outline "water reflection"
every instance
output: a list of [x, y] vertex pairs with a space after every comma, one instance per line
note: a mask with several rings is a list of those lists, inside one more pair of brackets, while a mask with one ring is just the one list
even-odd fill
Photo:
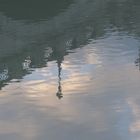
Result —
[[139, 99], [139, 71], [136, 70], [134, 63], [140, 68], [140, 50], [136, 49], [140, 46], [139, 37], [140, 37], [139, 30], [140, 21], [139, 17], [140, 7], [140, 0], [134, 0], [77, 0], [71, 1], [67, 0], [55, 1], [46, 0], [36, 1], [20, 1], [16, 0], [12, 1], [0, 1], [0, 40], [1, 44], [0, 49], [0, 103], [0, 126], [5, 126], [0, 128], [0, 139], [21, 140], [27, 139], [42, 140], [47, 139], [51, 140], [66, 139], [75, 139], [82, 140], [91, 139], [100, 140], [109, 139], [132, 140], [138, 137], [136, 132], [139, 132], [139, 104], [137, 100]]
[[1, 12], [8, 17], [17, 20], [22, 20], [37, 21], [49, 19], [57, 15], [61, 12], [65, 10], [73, 1], [74, 0], [61, 0], [61, 3], [57, 1], [57, 2], [53, 0], [39, 0], [41, 1], [35, 0], [29, 0], [31, 1], [26, 0], [22, 1], [23, 0], [13, 0], [12, 2], [8, 0], [1, 0], [0, 9]]
[[140, 71], [140, 48], [138, 51], [138, 57], [135, 62], [136, 66], [138, 66], [138, 67]]
[[4, 69], [0, 74], [0, 81], [4, 81], [8, 79], [8, 69]]
[[24, 61], [22, 64], [23, 68], [23, 70], [28, 70], [30, 68], [31, 60], [30, 56], [28, 56]]
[[58, 62], [57, 60], [58, 70], [58, 90], [56, 94], [56, 95], [60, 100], [63, 96], [61, 83], [61, 72], [62, 68], [61, 65], [62, 61], [60, 59]]

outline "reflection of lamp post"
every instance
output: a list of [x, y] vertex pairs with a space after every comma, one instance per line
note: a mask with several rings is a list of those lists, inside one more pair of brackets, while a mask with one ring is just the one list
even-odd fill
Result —
[[57, 63], [58, 69], [58, 90], [56, 94], [56, 95], [60, 100], [63, 96], [61, 84], [61, 72], [62, 68], [61, 67], [61, 61], [62, 63], [61, 59], [60, 62], [58, 59]]
[[140, 71], [140, 47], [139, 49], [138, 57], [135, 62], [136, 66], [138, 66]]

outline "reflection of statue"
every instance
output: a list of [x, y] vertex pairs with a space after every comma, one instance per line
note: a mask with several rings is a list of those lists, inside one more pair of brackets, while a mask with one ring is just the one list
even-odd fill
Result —
[[57, 63], [58, 67], [58, 90], [56, 94], [56, 95], [60, 100], [63, 96], [61, 84], [61, 69], [62, 71], [61, 64], [61, 60], [59, 61], [58, 59]]
[[138, 66], [140, 71], [140, 49], [139, 47], [139, 52], [138, 57], [135, 62], [136, 66]]

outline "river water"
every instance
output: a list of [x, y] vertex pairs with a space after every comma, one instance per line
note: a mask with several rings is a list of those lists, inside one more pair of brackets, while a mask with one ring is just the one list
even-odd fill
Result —
[[0, 139], [5, 140], [96, 140], [140, 140], [140, 15], [140, 0], [62, 0], [58, 1], [52, 0], [1, 0], [0, 3]]

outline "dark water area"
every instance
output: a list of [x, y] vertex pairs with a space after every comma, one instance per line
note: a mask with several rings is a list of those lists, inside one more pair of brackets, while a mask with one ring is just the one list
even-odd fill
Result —
[[0, 140], [94, 140], [140, 140], [140, 134], [140, 67], [140, 0], [62, 0], [58, 1], [54, 0], [0, 0]]
[[16, 20], [17, 19], [23, 20], [27, 21], [28, 19], [28, 22], [34, 20], [32, 21], [39, 20], [46, 20], [53, 17], [53, 16], [57, 16], [57, 15], [68, 7], [73, 1], [74, 0], [61, 0], [61, 2], [56, 2], [56, 0], [24, 0], [15, 0], [11, 1], [7, 0], [3, 0], [2, 2], [1, 0], [0, 6], [1, 12], [2, 12], [8, 17]]

